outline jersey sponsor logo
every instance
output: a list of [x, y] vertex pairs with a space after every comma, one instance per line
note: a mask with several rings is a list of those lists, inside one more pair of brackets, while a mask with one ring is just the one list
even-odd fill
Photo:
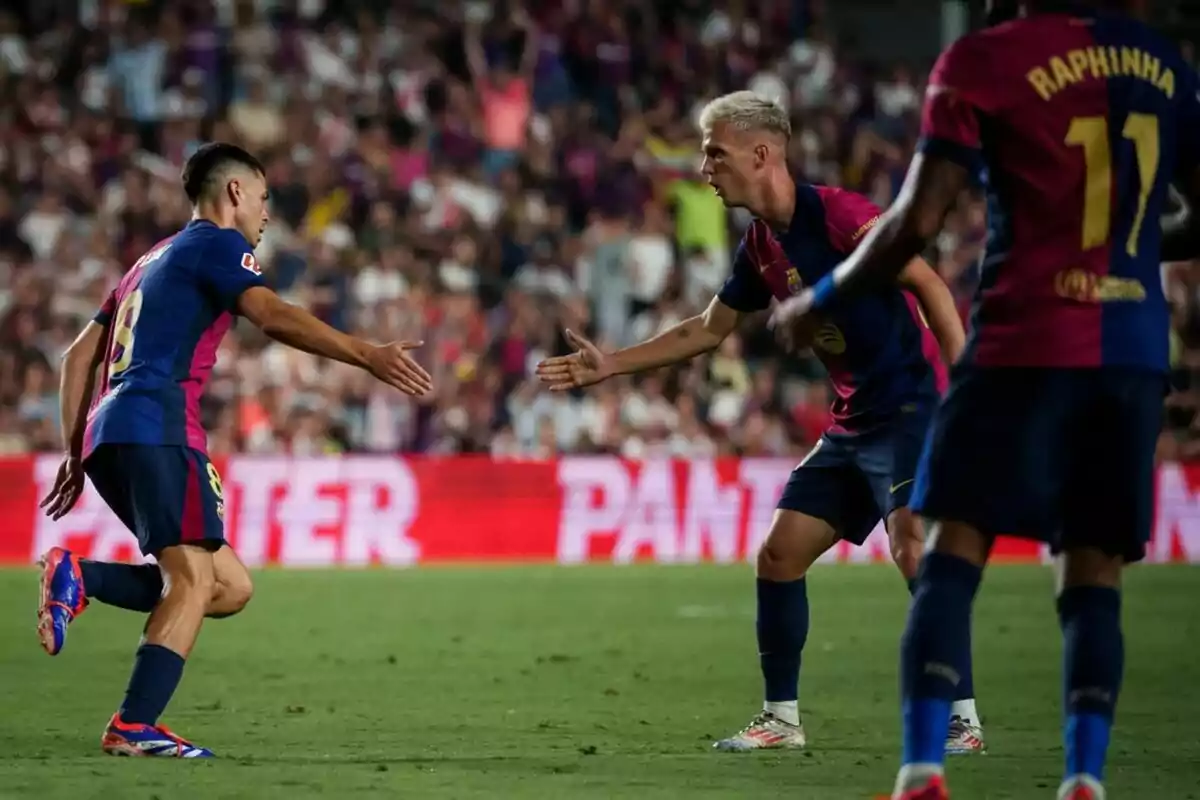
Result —
[[876, 215], [859, 227], [852, 235], [852, 241], [857, 241], [861, 238], [868, 232], [878, 223], [880, 216]]
[[1055, 277], [1055, 291], [1060, 297], [1082, 303], [1098, 303], [1124, 301], [1141, 302], [1145, 300], [1147, 293], [1143, 284], [1136, 279], [1107, 275], [1102, 276], [1080, 269], [1072, 269], [1059, 272]]
[[244, 253], [241, 259], [241, 267], [246, 270], [251, 272], [256, 275], [261, 275], [261, 269], [255, 257], [252, 253]]

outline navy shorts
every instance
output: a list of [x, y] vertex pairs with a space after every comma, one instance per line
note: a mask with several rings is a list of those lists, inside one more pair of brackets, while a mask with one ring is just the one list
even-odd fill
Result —
[[863, 433], [826, 433], [790, 476], [777, 507], [798, 512], [827, 521], [843, 540], [861, 545], [880, 521], [897, 508], [908, 506], [918, 463], [933, 411], [931, 404], [907, 406], [890, 422]]
[[84, 469], [96, 490], [116, 515], [137, 537], [142, 554], [156, 556], [165, 548], [181, 544], [192, 544], [215, 550], [224, 544], [224, 505], [220, 475], [206, 455], [192, 448], [174, 445], [100, 444], [85, 460]]
[[912, 506], [928, 518], [964, 522], [991, 536], [1006, 534], [1046, 542], [1055, 551], [1088, 546], [1131, 562], [1141, 559], [1151, 532], [1155, 452], [1162, 421], [1166, 378], [1149, 370], [1118, 368], [1076, 369], [1024, 368], [982, 368], [965, 365], [955, 369], [950, 388], [934, 420], [920, 466]]

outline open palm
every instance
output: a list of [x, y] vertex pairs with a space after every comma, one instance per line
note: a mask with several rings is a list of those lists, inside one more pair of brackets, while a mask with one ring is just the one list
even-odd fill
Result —
[[596, 384], [610, 377], [615, 373], [610, 357], [606, 355], [593, 343], [567, 329], [564, 334], [567, 341], [577, 351], [569, 355], [552, 357], [544, 360], [537, 365], [536, 374], [540, 381], [552, 391], [567, 391]]

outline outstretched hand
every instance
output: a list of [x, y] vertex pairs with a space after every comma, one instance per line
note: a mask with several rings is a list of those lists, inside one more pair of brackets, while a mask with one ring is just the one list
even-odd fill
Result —
[[422, 346], [424, 342], [399, 341], [373, 347], [367, 358], [367, 369], [377, 379], [411, 396], [423, 396], [432, 389], [432, 378], [407, 352]]
[[552, 391], [561, 392], [596, 384], [605, 380], [616, 373], [611, 357], [606, 355], [592, 342], [568, 329], [563, 332], [567, 341], [577, 351], [569, 355], [552, 357], [544, 360], [537, 365], [536, 374], [540, 381]]

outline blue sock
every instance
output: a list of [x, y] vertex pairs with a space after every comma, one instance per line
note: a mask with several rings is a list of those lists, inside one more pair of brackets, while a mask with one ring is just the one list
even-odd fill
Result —
[[[966, 665], [963, 670], [953, 699], [957, 701], [974, 699], [972, 657], [969, 630], [965, 653]], [[915, 594], [917, 585], [917, 579], [913, 578], [906, 581], [910, 594]]]
[[950, 708], [967, 663], [963, 655], [969, 648], [971, 606], [982, 576], [981, 569], [960, 558], [934, 552], [923, 559], [901, 649], [901, 689], [903, 716], [903, 763], [942, 764], [949, 725]]
[[1064, 742], [1067, 777], [1083, 773], [1102, 781], [1109, 739], [1122, 678], [1124, 653], [1120, 616], [1121, 597], [1118, 589], [1089, 586], [1077, 586], [1064, 589], [1057, 602], [1060, 624], [1064, 639]]
[[809, 613], [805, 579], [785, 582], [776, 582], [758, 578], [757, 583], [757, 634], [761, 668], [765, 686], [765, 701], [770, 702], [797, 701], [801, 655], [807, 636], [809, 624]]
[[80, 567], [87, 596], [105, 604], [128, 610], [149, 613], [158, 603], [163, 590], [163, 580], [159, 566], [152, 564], [134, 565], [130, 564], [102, 562], [80, 559]]
[[135, 664], [120, 711], [120, 719], [127, 723], [156, 724], [172, 696], [180, 681], [185, 662], [182, 656], [163, 646], [145, 643], [138, 649]]

